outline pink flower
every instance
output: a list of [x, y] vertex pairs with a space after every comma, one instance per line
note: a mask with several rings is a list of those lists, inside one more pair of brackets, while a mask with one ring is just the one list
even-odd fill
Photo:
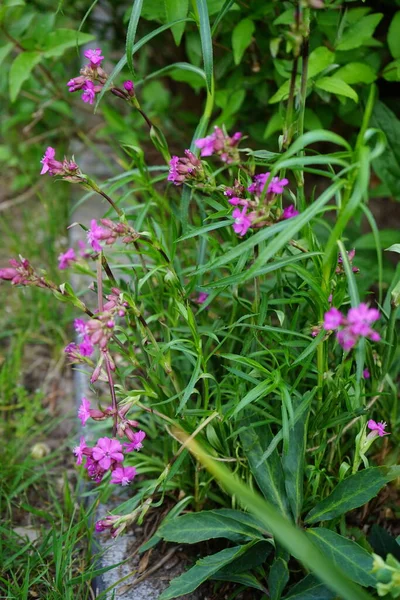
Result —
[[290, 205], [284, 209], [282, 215], [282, 219], [288, 219], [297, 216], [299, 213], [300, 212], [295, 209], [294, 205]]
[[251, 222], [250, 217], [246, 216], [247, 206], [246, 206], [241, 210], [237, 207], [232, 213], [234, 220], [233, 228], [236, 233], [243, 237], [251, 226]]
[[96, 48], [98, 49], [90, 49], [84, 52], [84, 56], [90, 61], [90, 65], [92, 68], [96, 68], [100, 66], [105, 57], [100, 53], [102, 52], [100, 48]]
[[95, 87], [92, 81], [88, 80], [87, 80], [82, 87], [84, 91], [81, 97], [84, 102], [89, 104], [92, 105], [95, 99]]
[[88, 241], [92, 247], [96, 252], [101, 252], [102, 248], [99, 241], [107, 239], [108, 235], [107, 231], [102, 227], [98, 225], [95, 219], [92, 218], [89, 231], [87, 233], [87, 237]]
[[128, 80], [123, 83], [123, 85], [124, 89], [129, 93], [127, 94], [131, 97], [134, 97], [135, 93], [134, 89], [134, 85], [133, 81], [129, 80]]
[[216, 126], [213, 133], [205, 138], [201, 138], [195, 141], [196, 147], [200, 149], [202, 157], [207, 157], [217, 153], [223, 162], [230, 163], [238, 159], [238, 152], [236, 147], [242, 137], [242, 133], [238, 132], [231, 137], [225, 134], [222, 129]]
[[[259, 196], [263, 193], [267, 181], [270, 176], [270, 172], [266, 172], [255, 176], [251, 185], [246, 189], [251, 193], [253, 193]], [[269, 183], [267, 190], [267, 194], [283, 194], [283, 188], [290, 182], [285, 178], [281, 180], [277, 177], [273, 177]]]
[[139, 430], [131, 436], [133, 438], [131, 443], [124, 443], [125, 448], [125, 452], [138, 451], [143, 447], [142, 441], [144, 440], [146, 436], [145, 432]]
[[43, 166], [40, 174], [42, 175], [48, 172], [51, 175], [63, 174], [63, 164], [59, 161], [55, 160], [55, 149], [49, 146], [46, 150], [41, 162]]
[[83, 87], [86, 82], [86, 77], [84, 76], [79, 76], [68, 81], [67, 85], [69, 89], [68, 91], [72, 93], [73, 92], [77, 91], [83, 88]]
[[118, 520], [122, 517], [118, 515], [108, 515], [103, 519], [96, 522], [95, 527], [96, 532], [103, 532], [108, 529], [111, 529], [111, 533], [113, 527]]
[[74, 320], [74, 328], [77, 333], [81, 334], [85, 334], [87, 330], [86, 329], [86, 324], [84, 320], [78, 318]]
[[337, 308], [333, 307], [325, 313], [323, 326], [325, 330], [336, 330], [343, 322], [343, 315]]
[[380, 315], [379, 311], [374, 308], [369, 308], [367, 304], [361, 303], [358, 307], [352, 308], [349, 310], [347, 318], [351, 332], [355, 335], [359, 335], [369, 337], [372, 331], [370, 325], [379, 319]]
[[106, 437], [99, 439], [96, 446], [93, 449], [92, 457], [95, 461], [99, 463], [100, 467], [105, 470], [108, 470], [113, 462], [122, 462], [124, 457], [123, 456], [121, 443], [117, 440]]
[[198, 296], [196, 301], [198, 304], [202, 304], [206, 301], [209, 296], [209, 294], [205, 292], [200, 292]]
[[86, 444], [84, 437], [82, 437], [81, 436], [79, 445], [74, 448], [73, 451], [74, 454], [77, 458], [76, 464], [81, 466], [84, 453], [83, 455], [83, 450], [87, 447]]
[[80, 354], [84, 357], [89, 357], [93, 354], [94, 350], [94, 346], [91, 344], [89, 336], [85, 335], [83, 340], [79, 345], [79, 350]]
[[87, 421], [90, 417], [90, 401], [83, 397], [81, 403], [81, 404], [78, 410], [78, 416], [81, 421], [82, 425], [84, 427]]
[[369, 379], [370, 377], [370, 373], [368, 369], [364, 369], [363, 371], [363, 375], [364, 379]]
[[212, 134], [204, 138], [201, 138], [195, 141], [195, 143], [196, 147], [200, 149], [202, 153], [200, 153], [202, 157], [206, 157], [211, 156], [214, 152], [214, 150], [215, 134]]
[[384, 431], [387, 425], [387, 423], [382, 421], [378, 423], [371, 419], [372, 420], [369, 420], [367, 424], [368, 428], [372, 431], [377, 431], [378, 434], [381, 438], [385, 435], [389, 435], [390, 433]]
[[123, 486], [127, 486], [133, 480], [136, 475], [136, 471], [135, 467], [117, 467], [112, 471], [111, 478], [111, 483], [117, 484], [121, 484]]
[[203, 176], [203, 170], [201, 161], [189, 150], [185, 149], [185, 157], [173, 156], [169, 163], [170, 167], [168, 177], [168, 181], [172, 181], [176, 185], [180, 185], [188, 179], [194, 179], [196, 178], [201, 179]]
[[345, 328], [337, 332], [336, 337], [339, 343], [345, 351], [348, 351], [354, 347], [358, 341], [358, 337], [353, 335], [349, 329], [345, 327]]
[[57, 267], [61, 270], [67, 269], [72, 264], [77, 261], [76, 260], [76, 256], [75, 252], [73, 248], [69, 248], [66, 252], [59, 255], [58, 258], [59, 263]]

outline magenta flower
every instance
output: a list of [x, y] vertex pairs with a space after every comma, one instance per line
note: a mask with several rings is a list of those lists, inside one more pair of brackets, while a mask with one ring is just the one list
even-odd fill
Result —
[[370, 377], [370, 373], [368, 369], [364, 369], [363, 371], [363, 375], [364, 379], [369, 379]]
[[206, 138], [201, 138], [195, 141], [195, 143], [196, 147], [200, 149], [202, 151], [200, 153], [202, 157], [207, 157], [211, 156], [214, 152], [215, 133], [210, 135], [205, 137]]
[[284, 209], [282, 215], [282, 219], [288, 219], [297, 216], [299, 213], [300, 212], [295, 209], [294, 205], [290, 205]]
[[125, 452], [138, 451], [143, 447], [142, 441], [144, 440], [146, 436], [145, 432], [144, 432], [140, 430], [136, 432], [131, 436], [132, 441], [130, 442], [132, 443], [124, 443], [125, 448]]
[[85, 425], [87, 421], [90, 417], [90, 401], [83, 397], [81, 403], [81, 404], [78, 410], [78, 418], [81, 420], [82, 426], [86, 426]]
[[84, 102], [89, 104], [92, 105], [95, 99], [95, 87], [92, 81], [88, 80], [87, 80], [82, 87], [83, 91], [83, 93], [81, 97]]
[[334, 330], [338, 329], [343, 322], [344, 317], [340, 311], [337, 308], [333, 307], [325, 313], [324, 318], [324, 323], [323, 325], [325, 330]]
[[102, 248], [99, 241], [107, 239], [108, 235], [107, 231], [102, 227], [98, 225], [95, 219], [91, 219], [90, 228], [87, 233], [87, 237], [88, 241], [92, 247], [96, 252], [101, 252]]
[[[380, 315], [379, 311], [374, 308], [369, 308], [367, 304], [361, 303], [358, 307], [352, 308], [349, 310], [347, 318], [350, 329], [353, 334], [369, 337], [372, 331], [371, 328], [371, 324], [379, 319]], [[374, 341], [379, 341], [380, 337], [376, 338], [376, 332], [374, 332]]]
[[79, 445], [74, 448], [73, 451], [74, 454], [77, 458], [76, 464], [80, 465], [82, 464], [83, 456], [84, 456], [83, 452], [86, 447], [86, 443], [84, 437], [82, 437], [81, 436]]
[[242, 133], [238, 132], [231, 137], [225, 134], [222, 129], [216, 126], [213, 133], [205, 138], [201, 138], [195, 141], [196, 147], [200, 149], [202, 157], [207, 157], [215, 154], [219, 155], [222, 161], [228, 164], [239, 158], [238, 152], [236, 147], [242, 137]]
[[59, 161], [55, 160], [55, 149], [49, 146], [46, 150], [41, 162], [43, 166], [40, 174], [42, 175], [48, 172], [51, 175], [63, 174], [63, 164]]
[[172, 182], [176, 185], [180, 185], [189, 179], [202, 179], [204, 174], [201, 161], [189, 150], [185, 149], [185, 157], [173, 156], [169, 164], [170, 168], [167, 180]]
[[368, 428], [372, 431], [376, 431], [381, 438], [385, 435], [390, 435], [390, 433], [389, 432], [385, 432], [385, 429], [387, 425], [387, 423], [382, 421], [378, 423], [371, 419], [372, 420], [369, 420], [367, 424]]
[[242, 237], [243, 237], [251, 226], [251, 219], [246, 215], [247, 207], [246, 205], [241, 211], [238, 207], [232, 213], [234, 220], [233, 228], [236, 233]]
[[200, 292], [198, 296], [196, 301], [198, 304], [202, 304], [206, 301], [209, 296], [209, 294], [205, 292]]
[[106, 437], [98, 439], [97, 445], [93, 449], [92, 456], [94, 461], [98, 462], [100, 467], [107, 471], [114, 462], [122, 462], [124, 457], [123, 456], [121, 443], [117, 440]]
[[78, 318], [74, 320], [74, 328], [77, 333], [82, 334], [82, 335], [86, 333], [87, 329], [86, 328], [86, 324], [84, 320]]
[[349, 329], [345, 327], [345, 328], [337, 332], [336, 336], [339, 343], [345, 351], [351, 350], [356, 344], [358, 340], [358, 337], [353, 335]]
[[111, 533], [113, 527], [118, 520], [122, 517], [118, 515], [108, 515], [103, 519], [96, 522], [95, 527], [96, 532], [103, 532], [108, 529], [111, 529]]
[[64, 270], [71, 266], [70, 265], [77, 261], [75, 252], [73, 248], [69, 248], [65, 253], [63, 253], [58, 256], [58, 260], [59, 262], [58, 267], [60, 270]]
[[[246, 189], [251, 193], [253, 193], [259, 196], [263, 193], [266, 183], [270, 176], [270, 172], [266, 172], [255, 176], [253, 179], [253, 183]], [[274, 177], [268, 182], [267, 194], [283, 194], [283, 188], [289, 183], [288, 179], [284, 178], [280, 180], [279, 177]]]
[[87, 80], [86, 81], [86, 77], [81, 75], [81, 76], [72, 79], [68, 81], [67, 85], [69, 89], [68, 91], [71, 93], [82, 89]]
[[90, 49], [84, 52], [84, 56], [90, 61], [90, 66], [95, 69], [100, 66], [105, 57], [100, 53], [102, 52], [100, 48], [96, 48], [98, 49]]
[[129, 80], [128, 80], [123, 83], [123, 85], [124, 89], [129, 93], [127, 94], [131, 97], [134, 97], [135, 93], [134, 89], [134, 85], [133, 81]]
[[117, 484], [121, 484], [123, 486], [127, 486], [133, 480], [136, 475], [136, 471], [135, 467], [117, 467], [112, 471], [111, 478], [111, 483]]
[[94, 346], [91, 343], [89, 337], [85, 335], [83, 340], [79, 345], [79, 350], [80, 354], [84, 357], [89, 357], [93, 354], [94, 350]]

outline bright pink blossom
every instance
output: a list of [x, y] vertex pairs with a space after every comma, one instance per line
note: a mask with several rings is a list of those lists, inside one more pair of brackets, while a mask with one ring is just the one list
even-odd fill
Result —
[[351, 308], [348, 313], [347, 318], [351, 332], [355, 335], [359, 335], [369, 337], [371, 333], [371, 324], [379, 319], [380, 315], [378, 310], [374, 308], [369, 308], [367, 304], [362, 303], [357, 307]]
[[90, 61], [90, 67], [95, 68], [99, 67], [104, 59], [104, 56], [102, 56], [102, 52], [100, 48], [96, 48], [98, 49], [88, 49], [88, 50], [84, 52], [84, 56]]
[[238, 207], [232, 212], [232, 216], [234, 219], [233, 228], [235, 232], [242, 237], [243, 237], [251, 226], [252, 223], [250, 218], [246, 215], [247, 207], [246, 205], [241, 211]]
[[371, 324], [378, 320], [380, 316], [379, 310], [373, 308], [369, 308], [367, 304], [361, 303], [358, 307], [354, 307], [349, 310], [346, 318], [339, 310], [333, 307], [324, 314], [324, 329], [329, 331], [338, 330], [336, 336], [339, 343], [346, 352], [356, 345], [360, 337], [365, 337], [373, 341], [380, 341], [380, 334], [372, 329]]
[[368, 369], [364, 369], [363, 371], [363, 375], [364, 379], [369, 379], [370, 377], [370, 373]]
[[284, 209], [282, 215], [282, 219], [287, 219], [292, 218], [298, 215], [299, 215], [299, 211], [296, 210], [293, 204]]
[[201, 161], [189, 150], [185, 149], [185, 157], [173, 156], [170, 161], [170, 168], [167, 180], [172, 182], [176, 185], [182, 185], [186, 180], [193, 179], [201, 179], [203, 176], [203, 169]]
[[324, 323], [323, 325], [325, 330], [336, 330], [343, 322], [343, 315], [337, 308], [333, 307], [327, 311], [324, 316]]
[[205, 292], [200, 292], [196, 300], [196, 301], [198, 304], [202, 304], [206, 301], [209, 296], [209, 294]]
[[129, 485], [136, 475], [136, 471], [135, 467], [117, 467], [112, 471], [111, 478], [111, 483], [118, 484], [125, 486]]
[[84, 437], [82, 437], [81, 436], [79, 445], [74, 448], [73, 451], [74, 454], [77, 458], [76, 464], [81, 466], [84, 454], [83, 452], [86, 447], [86, 443]]
[[140, 430], [133, 434], [133, 439], [131, 443], [124, 443], [125, 448], [125, 452], [138, 451], [142, 448], [143, 448], [143, 444], [142, 443], [146, 436], [145, 432], [144, 432]]
[[86, 81], [86, 77], [81, 75], [81, 76], [72, 79], [68, 81], [67, 85], [69, 89], [68, 91], [71, 92], [71, 93], [82, 89], [87, 80]]
[[81, 403], [81, 404], [78, 410], [78, 416], [81, 421], [82, 425], [84, 427], [87, 421], [90, 417], [90, 401], [83, 397]]
[[43, 166], [40, 174], [42, 175], [48, 172], [52, 175], [62, 174], [63, 170], [63, 163], [59, 161], [55, 160], [55, 149], [49, 146], [46, 150], [41, 162]]
[[[266, 172], [255, 176], [251, 185], [246, 189], [251, 193], [253, 193], [259, 196], [263, 193], [266, 183], [270, 176], [270, 172]], [[278, 177], [274, 177], [268, 182], [267, 194], [283, 194], [283, 189], [289, 182], [287, 178], [280, 179]]]
[[88, 241], [92, 247], [96, 252], [101, 252], [102, 248], [99, 241], [106, 239], [108, 235], [107, 231], [102, 227], [98, 225], [95, 219], [91, 219], [90, 228], [87, 233], [87, 237]]
[[351, 350], [357, 343], [358, 337], [352, 334], [350, 330], [346, 327], [341, 330], [337, 332], [336, 336], [339, 343], [345, 351]]
[[59, 255], [58, 258], [59, 263], [57, 267], [61, 270], [67, 269], [69, 267], [75, 262], [76, 262], [76, 256], [75, 252], [73, 248], [69, 248], [66, 252]]
[[92, 81], [88, 80], [87, 80], [82, 87], [83, 91], [83, 93], [81, 97], [82, 99], [85, 103], [89, 103], [91, 106], [94, 102], [95, 98], [95, 87]]
[[231, 137], [225, 134], [223, 130], [216, 126], [213, 133], [205, 138], [201, 138], [195, 141], [196, 147], [200, 149], [202, 157], [207, 157], [215, 154], [219, 155], [222, 161], [228, 164], [238, 159], [239, 155], [236, 147], [242, 137], [242, 132], [237, 132]]
[[105, 470], [108, 470], [113, 463], [118, 462], [122, 462], [123, 460], [122, 448], [121, 443], [117, 440], [106, 437], [98, 439], [97, 444], [93, 449], [92, 456], [95, 461], [99, 463], [100, 467]]
[[381, 438], [385, 435], [389, 435], [390, 433], [389, 432], [385, 432], [385, 429], [387, 425], [387, 423], [382, 421], [378, 423], [371, 419], [372, 420], [369, 420], [367, 424], [368, 428], [372, 431], [377, 431], [378, 434]]

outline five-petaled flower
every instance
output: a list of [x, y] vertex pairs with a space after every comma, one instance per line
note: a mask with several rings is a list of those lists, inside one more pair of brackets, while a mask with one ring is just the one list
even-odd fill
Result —
[[390, 435], [390, 433], [389, 432], [385, 432], [385, 429], [387, 425], [387, 423], [382, 421], [380, 422], [379, 423], [371, 419], [367, 422], [367, 426], [373, 433], [374, 431], [381, 437], [382, 437], [386, 435]]
[[83, 427], [85, 425], [87, 421], [90, 417], [90, 401], [84, 397], [83, 396], [81, 403], [81, 404], [78, 410], [78, 416], [81, 421]]
[[125, 486], [129, 485], [136, 475], [136, 471], [135, 467], [131, 467], [118, 467], [113, 470], [111, 476], [111, 483], [118, 484]]
[[74, 448], [73, 451], [74, 454], [77, 458], [76, 465], [81, 465], [84, 454], [83, 452], [86, 447], [87, 447], [84, 436], [83, 438], [81, 436], [79, 445]]
[[61, 254], [57, 257], [59, 262], [58, 267], [60, 270], [64, 270], [71, 266], [77, 260], [75, 252], [73, 248], [69, 248], [66, 252]]
[[102, 52], [100, 48], [95, 48], [97, 49], [89, 49], [84, 52], [84, 56], [90, 61], [90, 67], [95, 68], [99, 67], [104, 59], [104, 56], [102, 56]]
[[131, 443], [124, 443], [125, 448], [125, 452], [138, 451], [143, 447], [142, 441], [144, 440], [146, 436], [145, 432], [144, 432], [140, 430], [136, 432], [131, 436], [133, 439]]
[[324, 329], [328, 331], [337, 330], [336, 336], [339, 343], [345, 351], [348, 351], [356, 345], [360, 337], [365, 337], [373, 341], [378, 341], [381, 339], [379, 333], [372, 329], [371, 325], [380, 318], [380, 312], [376, 308], [371, 308], [365, 303], [360, 303], [360, 305], [349, 310], [346, 318], [335, 306], [331, 308], [325, 313], [323, 325]]
[[246, 213], [247, 211], [247, 206], [244, 206], [242, 210], [238, 208], [234, 209], [232, 213], [232, 217], [234, 218], [233, 228], [235, 232], [242, 237], [243, 237], [251, 226], [252, 225], [252, 221]]
[[108, 470], [113, 463], [118, 462], [122, 462], [123, 460], [122, 448], [121, 444], [118, 440], [105, 437], [98, 439], [97, 444], [93, 449], [92, 456], [94, 460], [99, 464], [102, 469]]

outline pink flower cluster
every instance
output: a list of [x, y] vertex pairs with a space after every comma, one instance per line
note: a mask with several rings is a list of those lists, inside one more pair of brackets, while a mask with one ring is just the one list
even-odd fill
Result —
[[94, 218], [91, 222], [87, 235], [88, 242], [95, 251], [98, 252], [102, 251], [102, 247], [99, 242], [105, 242], [106, 245], [113, 245], [120, 236], [122, 239], [123, 243], [130, 243], [136, 241], [139, 237], [139, 233], [125, 223], [119, 222], [114, 222], [109, 219], [100, 219], [101, 224], [100, 226]]
[[[58, 257], [58, 268], [61, 270], [65, 270], [78, 261], [78, 258], [74, 249], [70, 247], [65, 253], [61, 253]], [[85, 243], [81, 240], [78, 241], [79, 251], [79, 255], [84, 258], [88, 258], [90, 256], [90, 252], [87, 251]]]
[[68, 81], [67, 85], [69, 89], [69, 92], [75, 92], [80, 90], [83, 92], [81, 98], [86, 103], [93, 104], [95, 99], [95, 95], [100, 92], [107, 79], [107, 74], [102, 68], [102, 62], [104, 59], [100, 48], [90, 49], [84, 52], [84, 56], [89, 60], [88, 64], [83, 67], [80, 71], [81, 75]]
[[124, 459], [123, 448], [121, 444], [118, 440], [106, 437], [100, 438], [94, 447], [90, 447], [86, 445], [85, 438], [81, 437], [79, 445], [75, 447], [73, 451], [77, 459], [77, 464], [82, 464], [85, 458], [85, 467], [88, 473], [89, 477], [97, 483], [101, 482], [107, 472], [111, 471], [111, 483], [118, 484], [125, 486], [129, 485], [136, 475], [136, 468], [131, 466], [123, 467], [122, 463]]
[[346, 318], [337, 308], [333, 307], [325, 313], [323, 326], [325, 330], [330, 331], [337, 330], [336, 336], [339, 343], [345, 351], [348, 351], [356, 345], [360, 337], [365, 337], [373, 341], [379, 341], [380, 337], [379, 333], [373, 330], [371, 325], [380, 318], [380, 314], [378, 310], [374, 308], [370, 308], [366, 303], [362, 303], [357, 307], [351, 308], [348, 313]]
[[185, 152], [185, 157], [173, 156], [169, 163], [170, 167], [168, 177], [168, 181], [173, 182], [176, 186], [181, 185], [186, 181], [191, 179], [196, 180], [202, 180], [204, 176], [203, 166], [201, 162], [190, 150], [186, 149]]
[[28, 260], [20, 256], [20, 260], [14, 259], [9, 260], [10, 267], [0, 268], [0, 279], [10, 281], [12, 285], [21, 285], [25, 286], [30, 285], [45, 288], [51, 285], [47, 283], [44, 278], [37, 274]]
[[229, 164], [235, 161], [239, 160], [239, 156], [237, 146], [242, 137], [242, 133], [237, 132], [231, 137], [224, 133], [222, 129], [216, 126], [213, 133], [207, 137], [198, 139], [195, 143], [196, 147], [200, 149], [202, 157], [208, 157], [214, 154], [218, 154], [223, 162]]
[[390, 433], [389, 432], [385, 432], [385, 429], [387, 425], [387, 423], [382, 421], [380, 422], [379, 423], [371, 419], [367, 422], [367, 426], [371, 431], [372, 432], [376, 432], [374, 436], [378, 435], [382, 437], [386, 435], [390, 435]]
[[55, 149], [51, 147], [47, 147], [44, 155], [41, 161], [40, 161], [43, 166], [40, 174], [42, 175], [48, 173], [52, 176], [58, 175], [71, 182], [80, 182], [83, 180], [82, 175], [78, 166], [73, 160], [68, 160], [65, 156], [62, 162], [55, 159]]
[[[338, 264], [335, 271], [336, 274], [340, 275], [345, 273], [343, 265], [343, 259], [341, 253], [339, 253], [338, 260]], [[356, 253], [355, 248], [347, 252], [347, 257], [350, 264], [351, 265]], [[353, 273], [357, 273], [361, 270], [353, 265], [352, 268]]]

